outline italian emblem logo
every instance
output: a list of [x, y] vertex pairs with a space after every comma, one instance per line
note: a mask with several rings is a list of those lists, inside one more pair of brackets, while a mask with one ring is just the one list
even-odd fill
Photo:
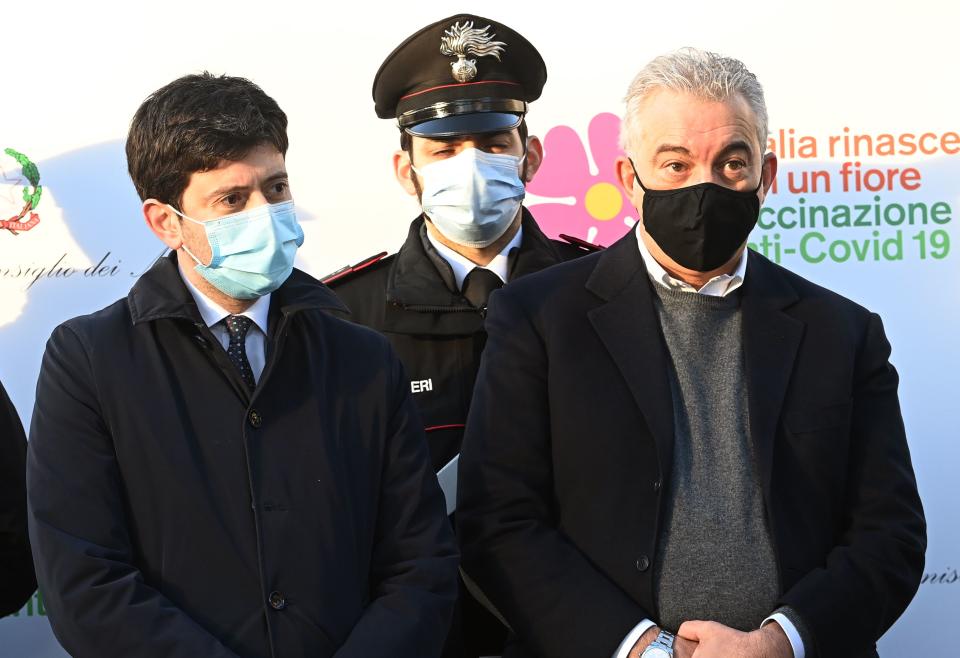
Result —
[[[9, 199], [10, 210], [6, 209], [9, 201], [0, 194], [0, 230], [4, 229], [13, 235], [33, 229], [40, 221], [40, 217], [35, 211], [41, 197], [40, 173], [36, 165], [25, 155], [11, 148], [6, 148], [3, 152], [19, 165], [20, 175], [9, 173], [3, 166], [6, 162], [0, 162], [0, 185], [11, 190], [22, 190], [18, 196], [14, 191]], [[13, 212], [11, 216], [6, 216], [8, 212]]]

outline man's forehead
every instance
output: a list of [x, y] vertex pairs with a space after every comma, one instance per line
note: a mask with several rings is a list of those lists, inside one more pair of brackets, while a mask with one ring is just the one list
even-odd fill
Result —
[[255, 147], [238, 160], [222, 160], [214, 167], [210, 169], [193, 173], [194, 176], [203, 175], [207, 177], [228, 178], [232, 177], [241, 178], [251, 178], [270, 177], [277, 173], [285, 171], [285, 158], [272, 144]]
[[187, 188], [194, 187], [198, 192], [206, 193], [212, 190], [255, 188], [273, 180], [285, 179], [287, 175], [284, 158], [274, 147], [271, 152], [251, 153], [242, 159], [237, 161], [223, 160], [215, 168], [191, 173]]
[[693, 145], [708, 144], [722, 148], [735, 141], [744, 141], [752, 146], [757, 139], [757, 118], [747, 102], [741, 95], [734, 95], [722, 101], [704, 99], [689, 93], [670, 90], [658, 90], [645, 100], [639, 111], [638, 123], [641, 141], [644, 147], [658, 149], [665, 144], [670, 145], [675, 144], [689, 148]]

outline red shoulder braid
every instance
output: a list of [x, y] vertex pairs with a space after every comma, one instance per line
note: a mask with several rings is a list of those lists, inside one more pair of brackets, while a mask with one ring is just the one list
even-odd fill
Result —
[[340, 280], [349, 276], [357, 273], [377, 263], [387, 256], [388, 252], [384, 251], [363, 260], [354, 265], [347, 265], [326, 276], [321, 278], [321, 282], [326, 285]]
[[560, 234], [559, 238], [564, 241], [589, 253], [600, 251], [605, 249], [605, 247], [565, 234]]

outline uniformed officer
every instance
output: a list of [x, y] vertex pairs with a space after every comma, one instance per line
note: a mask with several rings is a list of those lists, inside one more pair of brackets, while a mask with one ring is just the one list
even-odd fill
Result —
[[[544, 61], [529, 40], [502, 23], [469, 14], [458, 14], [424, 27], [402, 42], [383, 62], [372, 85], [377, 116], [398, 121], [401, 148], [393, 156], [396, 178], [406, 192], [419, 198], [423, 213], [412, 222], [407, 239], [396, 254], [386, 257], [382, 254], [337, 272], [325, 279], [351, 310], [350, 319], [383, 332], [391, 341], [410, 377], [410, 387], [425, 424], [434, 468], [438, 471], [451, 464], [440, 478], [448, 496], [455, 493], [455, 481], [443, 476], [454, 470], [485, 337], [483, 322], [489, 292], [514, 279], [586, 253], [588, 247], [547, 239], [523, 204], [526, 183], [532, 180], [544, 156], [539, 138], [528, 135], [525, 117], [529, 103], [539, 98], [547, 76]], [[468, 596], [448, 640], [445, 656], [500, 655], [506, 629]]]

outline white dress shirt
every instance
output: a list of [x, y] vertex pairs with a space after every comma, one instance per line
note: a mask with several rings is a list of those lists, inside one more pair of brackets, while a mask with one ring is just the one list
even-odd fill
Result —
[[721, 274], [711, 279], [699, 290], [687, 283], [673, 277], [657, 262], [647, 248], [638, 229], [636, 233], [639, 249], [650, 277], [653, 281], [665, 287], [711, 296], [724, 297], [736, 290], [742, 285], [745, 278], [748, 257], [746, 248], [742, 253], [741, 257], [735, 270], [732, 274]]
[[[725, 297], [740, 287], [744, 282], [748, 258], [746, 248], [743, 252], [736, 268], [732, 274], [722, 274], [712, 278], [698, 290], [694, 286], [673, 277], [653, 258], [642, 239], [639, 228], [636, 232], [639, 249], [651, 280], [657, 284], [667, 288], [677, 289], [687, 292], [719, 297]], [[780, 612], [774, 612], [761, 623], [761, 628], [772, 621], [779, 624], [788, 638], [795, 658], [805, 658], [805, 652], [799, 633], [793, 623]], [[630, 651], [642, 635], [656, 624], [648, 619], [644, 619], [632, 629], [617, 648], [613, 658], [627, 658]]]
[[[259, 381], [265, 365], [265, 346], [270, 300], [271, 295], [267, 294], [259, 298], [245, 311], [239, 314], [249, 318], [253, 323], [247, 332], [245, 339], [245, 349], [255, 381]], [[180, 274], [188, 290], [195, 301], [204, 322], [226, 351], [229, 345], [229, 333], [223, 320], [231, 314], [206, 296], [185, 276], [181, 269]]]
[[485, 266], [478, 265], [437, 240], [428, 229], [427, 236], [429, 241], [445, 261], [450, 265], [454, 275], [457, 289], [462, 290], [464, 280], [471, 271], [477, 267], [489, 270], [495, 274], [505, 283], [508, 281], [509, 255], [512, 250], [520, 247], [522, 240], [522, 225], [508, 244]]

